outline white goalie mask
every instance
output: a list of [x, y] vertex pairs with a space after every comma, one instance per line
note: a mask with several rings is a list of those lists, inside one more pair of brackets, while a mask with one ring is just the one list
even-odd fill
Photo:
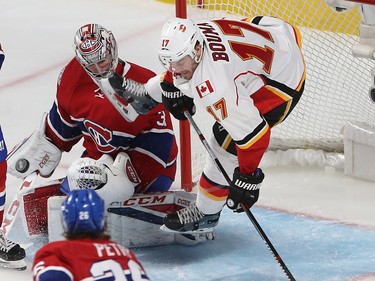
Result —
[[180, 61], [181, 60], [188, 55], [199, 64], [200, 58], [197, 57], [195, 49], [196, 45], [199, 43], [203, 46], [203, 38], [196, 24], [192, 20], [188, 19], [175, 18], [167, 21], [162, 28], [159, 51], [158, 53], [159, 59], [163, 65], [166, 69], [173, 72], [173, 70], [171, 67], [171, 63]]
[[[118, 55], [117, 44], [112, 32], [106, 29], [102, 26], [98, 24], [87, 24], [79, 28], [74, 37], [74, 43], [76, 58], [89, 75], [94, 79], [109, 77], [112, 73], [114, 73], [118, 63]], [[105, 62], [105, 67], [102, 66]]]

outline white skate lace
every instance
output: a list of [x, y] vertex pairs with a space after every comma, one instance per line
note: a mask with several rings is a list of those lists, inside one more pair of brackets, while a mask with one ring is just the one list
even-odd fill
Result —
[[197, 221], [204, 217], [204, 214], [195, 206], [197, 205], [193, 205], [176, 212], [178, 213], [177, 214], [181, 223], [184, 224], [191, 222]]
[[136, 81], [129, 79], [125, 79], [124, 84], [126, 92], [127, 91], [137, 96], [143, 97], [144, 96], [148, 93], [147, 92], [144, 84], [136, 82]]
[[4, 252], [8, 252], [16, 245], [13, 241], [6, 239], [6, 238], [2, 231], [0, 231], [0, 251]]

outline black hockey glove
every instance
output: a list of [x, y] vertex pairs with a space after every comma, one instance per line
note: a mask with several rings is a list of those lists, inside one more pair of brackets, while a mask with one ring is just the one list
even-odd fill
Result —
[[184, 114], [184, 110], [186, 110], [192, 115], [194, 115], [196, 110], [195, 105], [193, 99], [182, 94], [179, 89], [174, 86], [174, 85], [169, 83], [164, 80], [160, 83], [162, 90], [162, 101], [165, 107], [176, 119], [181, 120], [185, 120], [187, 119]]
[[237, 167], [234, 172], [233, 176], [233, 180], [230, 185], [229, 189], [229, 193], [228, 197], [226, 201], [227, 206], [235, 212], [242, 212], [244, 211], [240, 203], [244, 203], [250, 209], [257, 201], [259, 197], [259, 189], [264, 178], [264, 174], [259, 167], [253, 174], [249, 175], [244, 175], [239, 172], [239, 168]]

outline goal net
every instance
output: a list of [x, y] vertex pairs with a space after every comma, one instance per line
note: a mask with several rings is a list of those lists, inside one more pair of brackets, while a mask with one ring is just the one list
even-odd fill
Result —
[[[273, 128], [269, 150], [311, 149], [339, 153], [343, 153], [343, 143], [342, 130], [347, 121], [353, 121], [362, 122], [373, 125], [375, 121], [375, 105], [369, 98], [368, 92], [373, 82], [370, 74], [375, 65], [374, 60], [353, 57], [351, 50], [354, 44], [358, 43], [359, 25], [362, 19], [358, 7], [339, 13], [329, 7], [323, 0], [198, 0], [187, 0], [187, 17], [195, 19], [206, 18], [240, 18], [266, 15], [279, 17], [299, 27], [302, 34], [303, 51], [307, 67], [305, 91], [299, 103], [285, 122]], [[194, 132], [191, 132], [192, 144], [192, 152], [193, 182], [199, 178], [205, 159], [205, 150]], [[208, 114], [199, 109], [194, 118], [204, 135], [208, 137], [212, 123]]]

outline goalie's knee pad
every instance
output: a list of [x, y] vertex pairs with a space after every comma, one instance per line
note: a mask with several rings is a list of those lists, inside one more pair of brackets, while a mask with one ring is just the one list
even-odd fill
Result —
[[72, 163], [67, 173], [68, 185], [68, 189], [64, 187], [63, 191], [67, 193], [71, 190], [78, 189], [94, 189], [104, 200], [107, 207], [114, 202], [119, 202], [128, 200], [134, 193], [135, 187], [140, 181], [138, 176], [130, 160], [129, 156], [125, 153], [121, 151], [113, 162], [112, 158], [108, 155], [103, 155], [100, 159], [96, 160], [89, 158], [81, 158]]
[[8, 165], [8, 172], [13, 175], [19, 178], [23, 178], [35, 171], [38, 171], [41, 176], [46, 177], [50, 176], [60, 162], [62, 154], [61, 150], [45, 138], [45, 122], [47, 114], [45, 113], [38, 129], [28, 138], [27, 138], [15, 147], [10, 153], [7, 159]]

